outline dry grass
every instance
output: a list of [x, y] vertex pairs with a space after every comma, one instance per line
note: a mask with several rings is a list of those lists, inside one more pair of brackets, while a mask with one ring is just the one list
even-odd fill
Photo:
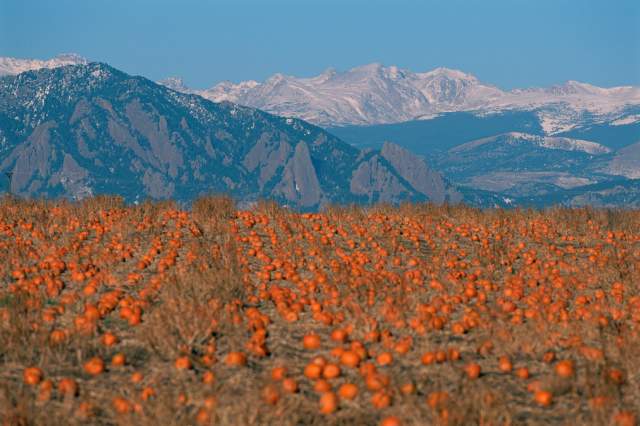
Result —
[[[640, 402], [640, 212], [580, 209], [485, 211], [463, 207], [421, 205], [331, 208], [320, 214], [299, 214], [262, 201], [251, 211], [237, 211], [231, 198], [202, 198], [186, 213], [170, 202], [125, 206], [119, 198], [102, 197], [75, 203], [4, 199], [0, 204], [0, 377], [0, 421], [7, 425], [110, 424], [126, 425], [191, 424], [375, 425], [394, 415], [406, 425], [461, 424], [634, 424]], [[342, 365], [340, 375], [327, 381], [334, 393], [346, 382], [357, 384], [360, 393], [352, 400], [341, 398], [334, 414], [320, 413], [318, 382], [305, 376], [304, 369], [317, 355], [339, 365], [338, 351], [355, 348], [364, 355], [358, 368]], [[286, 365], [286, 376], [297, 381], [298, 391], [290, 394], [271, 375], [273, 368]], [[82, 368], [92, 356], [105, 360], [105, 371], [93, 377]], [[559, 360], [572, 360], [575, 374], [563, 378], [553, 371]], [[533, 390], [536, 386], [553, 394], [550, 406], [536, 404]], [[28, 367], [39, 367], [43, 377], [35, 384], [25, 383], [23, 374]], [[313, 333], [320, 335], [321, 347], [310, 350], [302, 346], [303, 336]], [[227, 365], [227, 354], [240, 351], [247, 356], [246, 366]], [[66, 395], [57, 387], [66, 377], [75, 380], [77, 392]], [[480, 378], [468, 379], [464, 368], [472, 362], [481, 366]], [[441, 351], [447, 359], [425, 364], [424, 355]], [[388, 406], [373, 406], [375, 392], [389, 396]], [[514, 372], [500, 371], [498, 358], [509, 357]], [[376, 357], [383, 352], [392, 353], [392, 363], [380, 365]], [[383, 382], [380, 392], [367, 388], [374, 375]], [[177, 369], [175, 360], [185, 357], [191, 362], [189, 369]], [[331, 338], [337, 328], [346, 332], [343, 343]], [[110, 364], [115, 354], [124, 354], [125, 365]], [[439, 404], [426, 402], [438, 392], [445, 396]], [[103, 339], [110, 333], [118, 337], [116, 343], [108, 346]], [[524, 366], [531, 377], [518, 377], [514, 370]], [[265, 401], [265, 388], [275, 394], [271, 405]], [[545, 362], [542, 357], [551, 350], [556, 359]]]

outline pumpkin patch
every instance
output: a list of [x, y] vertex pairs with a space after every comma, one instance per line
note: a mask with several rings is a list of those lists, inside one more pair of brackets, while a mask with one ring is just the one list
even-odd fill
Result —
[[62, 424], [67, 419], [89, 424], [366, 424], [374, 425], [571, 423], [637, 425], [640, 399], [640, 213], [579, 209], [483, 211], [462, 207], [420, 205], [395, 207], [330, 208], [320, 213], [299, 213], [264, 202], [249, 210], [238, 210], [229, 199], [201, 198], [189, 212], [171, 203], [147, 203], [128, 207], [116, 199], [102, 197], [77, 203], [3, 200], [0, 207], [0, 419], [3, 424]]

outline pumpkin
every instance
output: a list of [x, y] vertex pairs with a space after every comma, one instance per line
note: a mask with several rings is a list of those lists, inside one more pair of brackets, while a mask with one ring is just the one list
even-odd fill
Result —
[[323, 414], [330, 414], [334, 413], [337, 409], [339, 400], [336, 394], [332, 392], [326, 392], [321, 395], [319, 403], [320, 403], [320, 412]]
[[23, 380], [25, 384], [33, 386], [39, 384], [43, 377], [43, 373], [41, 369], [37, 367], [29, 367], [23, 370]]
[[100, 375], [104, 370], [104, 362], [101, 358], [97, 357], [93, 357], [84, 363], [83, 368], [86, 373], [90, 375], [95, 376]]

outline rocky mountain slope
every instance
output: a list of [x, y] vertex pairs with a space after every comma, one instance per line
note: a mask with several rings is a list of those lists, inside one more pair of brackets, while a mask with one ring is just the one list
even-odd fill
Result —
[[314, 209], [330, 203], [367, 203], [379, 201], [398, 202], [405, 200], [459, 201], [462, 197], [441, 176], [430, 169], [424, 160], [397, 146], [387, 144], [380, 150], [359, 150], [321, 129], [298, 119], [278, 117], [258, 110], [226, 102], [214, 103], [199, 96], [180, 93], [140, 77], [132, 77], [105, 64], [92, 63], [27, 72], [0, 78], [0, 171], [12, 173], [11, 192], [25, 196], [63, 196], [77, 199], [91, 194], [108, 193], [122, 194], [129, 202], [148, 198], [173, 198], [186, 202], [206, 193], [230, 193], [244, 202], [266, 197], [300, 209]]
[[567, 189], [560, 189], [541, 195], [529, 197], [523, 197], [511, 203], [527, 207], [546, 207], [554, 205], [561, 205], [571, 207], [617, 208], [632, 209], [640, 209], [640, 179], [620, 179]]
[[263, 82], [247, 81], [237, 83], [223, 82], [205, 90], [198, 91], [181, 86], [169, 86], [178, 90], [197, 93], [210, 100], [219, 101], [225, 100], [262, 109], [278, 115], [296, 117], [323, 126], [364, 125], [402, 122], [417, 119], [431, 119], [444, 112], [469, 111], [482, 115], [517, 110], [533, 111], [545, 134], [551, 135], [563, 132], [595, 122], [640, 122], [640, 116], [626, 113], [627, 107], [640, 105], [640, 88], [631, 86], [603, 88], [575, 81], [547, 88], [518, 89], [506, 91], [480, 81], [474, 76], [457, 70], [439, 68], [426, 72], [414, 72], [393, 66], [388, 67], [376, 63], [357, 67], [341, 73], [331, 68], [316, 77], [302, 78], [277, 74]]
[[593, 142], [566, 138], [541, 136], [518, 132], [512, 132], [464, 143], [434, 157], [434, 165], [457, 184], [471, 188], [499, 193], [509, 197], [538, 196], [564, 189], [569, 189], [614, 179], [615, 177], [598, 172], [598, 168], [603, 166], [611, 156], [611, 149]]
[[602, 171], [613, 175], [624, 176], [633, 179], [640, 179], [640, 134], [638, 135], [639, 141], [633, 144], [627, 146], [619, 150], [615, 155], [602, 169]]
[[[552, 136], [546, 136], [534, 111], [504, 111], [498, 114], [478, 115], [471, 112], [459, 112], [445, 113], [430, 120], [417, 120], [401, 123], [366, 126], [352, 126], [329, 128], [330, 132], [357, 147], [379, 148], [387, 141], [392, 141], [416, 154], [429, 158], [433, 166], [461, 190], [465, 187], [471, 191], [490, 191], [516, 204], [521, 197], [538, 197], [535, 204], [553, 203], [571, 199], [581, 191], [591, 192], [596, 184], [619, 181], [621, 177], [636, 179], [640, 177], [640, 122], [625, 120], [603, 123], [596, 122]], [[625, 110], [631, 116], [639, 115], [640, 107], [630, 107]], [[636, 181], [627, 186], [619, 186], [620, 191], [635, 191]], [[620, 195], [609, 199], [623, 203], [626, 198]], [[550, 196], [564, 191], [570, 191], [566, 197]], [[581, 199], [599, 201], [598, 196], [591, 197], [586, 195]]]

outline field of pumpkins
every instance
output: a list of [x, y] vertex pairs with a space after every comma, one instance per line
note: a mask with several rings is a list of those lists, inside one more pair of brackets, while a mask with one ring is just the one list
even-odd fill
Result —
[[3, 199], [0, 209], [0, 425], [98, 424], [103, 425], [525, 425], [552, 424], [637, 426], [640, 413], [640, 212], [584, 209], [514, 210], [478, 210], [460, 206], [415, 205], [329, 208], [319, 213], [298, 213], [266, 202], [241, 212], [226, 198], [202, 198], [186, 211], [167, 201], [128, 206], [115, 198], [102, 197], [76, 203]]

